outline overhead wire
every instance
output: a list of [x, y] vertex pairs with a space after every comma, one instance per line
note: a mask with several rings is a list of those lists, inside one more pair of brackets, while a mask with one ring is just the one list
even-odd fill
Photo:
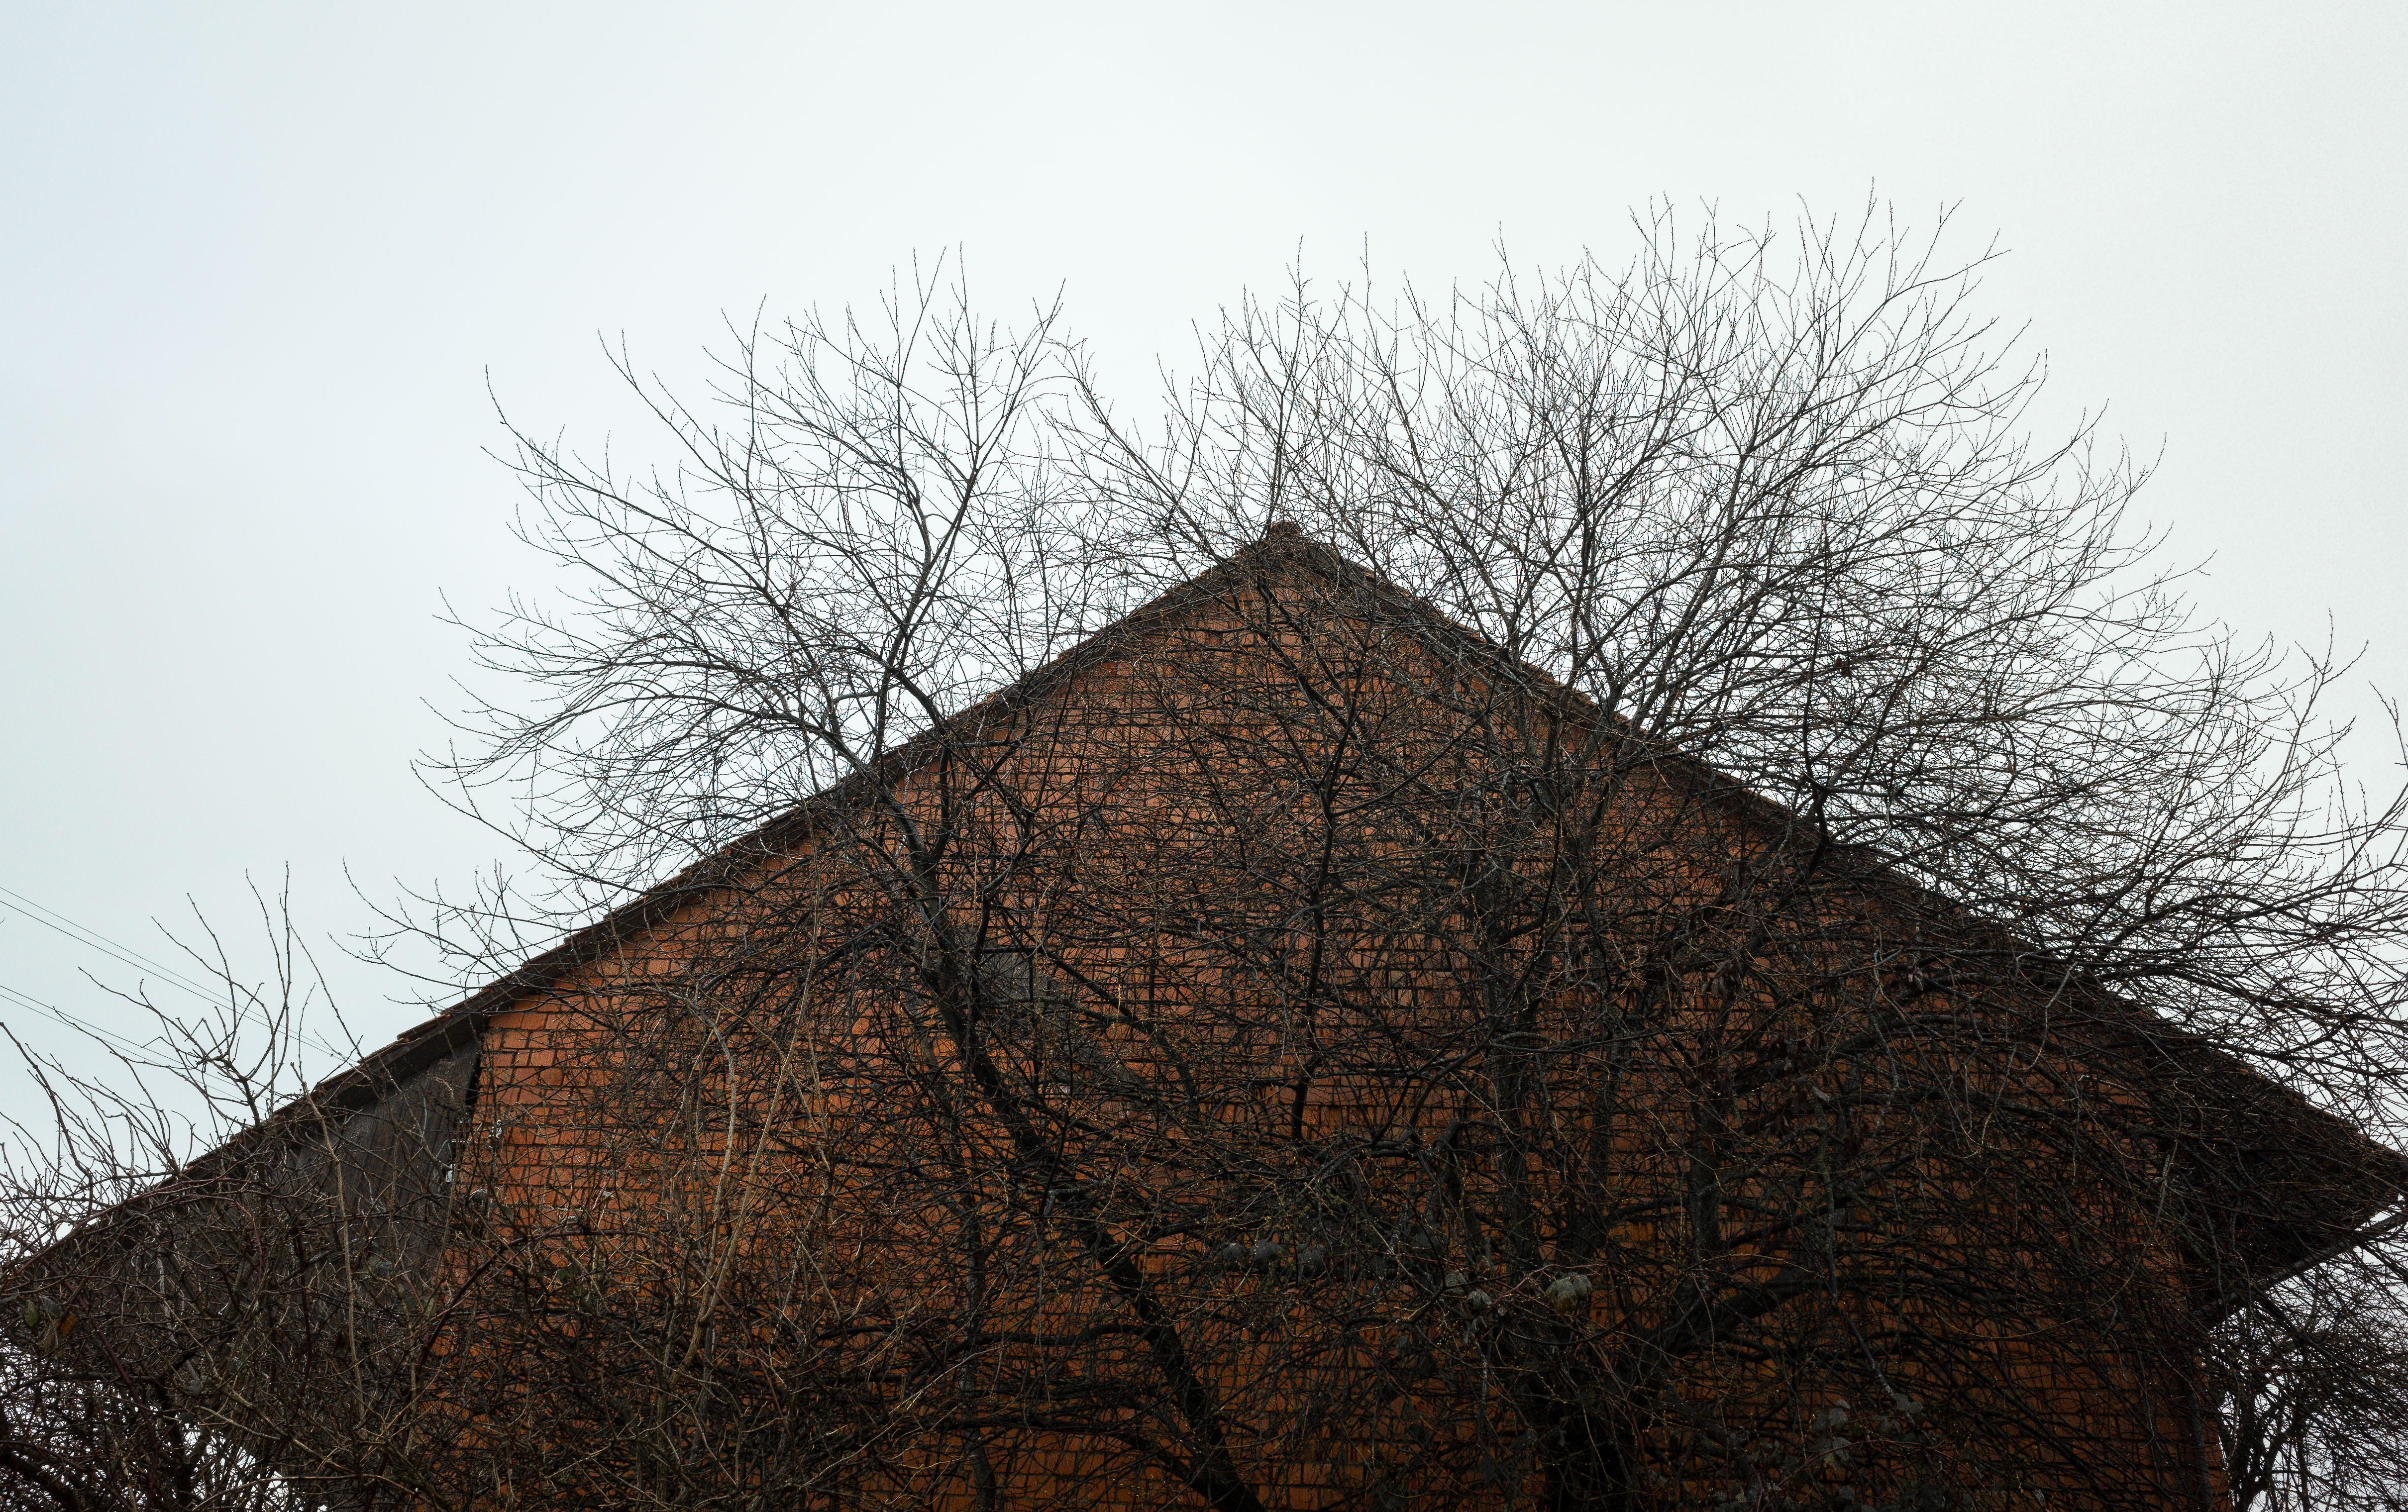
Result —
[[121, 1051], [137, 1053], [146, 1051], [150, 1047], [80, 1020], [18, 989], [0, 982], [0, 997], [59, 1024], [109, 1044]]
[[6, 887], [0, 885], [0, 906], [137, 970], [153, 974], [169, 985], [214, 1004], [224, 994], [198, 984], [175, 970], [100, 933]]

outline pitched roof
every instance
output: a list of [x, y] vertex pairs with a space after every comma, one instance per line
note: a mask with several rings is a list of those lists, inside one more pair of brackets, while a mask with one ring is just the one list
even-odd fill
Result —
[[[395, 1087], [479, 1037], [493, 1016], [617, 950], [766, 856], [791, 852], [827, 810], [857, 801], [866, 788], [909, 771], [942, 748], [950, 731], [1022, 708], [1226, 592], [1296, 571], [1361, 594], [1449, 655], [1593, 719], [1613, 718], [1541, 670], [1521, 662], [1427, 603], [1283, 522], [1211, 568], [1154, 598], [1020, 678], [887, 752], [865, 768], [595, 920], [324, 1081], [189, 1168], [196, 1176], [219, 1160], [374, 1105]], [[2292, 1275], [2363, 1240], [2361, 1225], [2408, 1191], [2408, 1161], [2206, 1039], [2094, 987], [2083, 993], [2159, 1073], [2146, 1079], [2185, 1089], [2186, 1139], [2210, 1146], [2200, 1168], [2240, 1233], [2243, 1275], [2217, 1284], [2244, 1291]], [[1655, 753], [1661, 767], [1751, 823], [1793, 832], [1807, 820], [1676, 749]], [[2022, 959], [2045, 965], [2045, 956], [1868, 854], [1842, 861], [1855, 876], [1916, 908], [1989, 932]]]

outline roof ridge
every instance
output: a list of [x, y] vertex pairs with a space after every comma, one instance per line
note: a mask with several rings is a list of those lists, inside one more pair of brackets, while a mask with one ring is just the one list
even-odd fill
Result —
[[[662, 915], [790, 844], [859, 785], [909, 771], [933, 753], [961, 721], [1016, 707], [1113, 653], [1128, 641], [1241, 579], [1256, 581], [1299, 568], [1336, 586], [1359, 590], [1489, 663], [1508, 664], [1522, 686], [1567, 701], [1580, 715], [1613, 723], [1649, 746], [1664, 769], [1710, 786], [1700, 796], [1735, 806], [1742, 820], [1789, 826], [1808, 822], [1789, 806], [1754, 790], [1686, 749], [1650, 738], [1627, 720], [1388, 578], [1283, 519], [1270, 521], [1262, 534], [1187, 579], [1163, 590], [1025, 673], [869, 761], [853, 772], [588, 922], [325, 1080], [187, 1168], [187, 1172], [262, 1138], [272, 1125], [373, 1105], [389, 1087], [461, 1047], [462, 1036], [478, 1036], [494, 1015], [655, 926]], [[2249, 1092], [2272, 1097], [2281, 1108], [2259, 1108], [2259, 1116], [2306, 1117], [2346, 1148], [2322, 1152], [2379, 1165], [2392, 1191], [2408, 1188], [2408, 1159], [2368, 1137], [2353, 1121], [2322, 1109], [2222, 1047], [2089, 981], [2085, 994], [2124, 1009], [2120, 1028], [2222, 1081], [2217, 1100], [2237, 1104]], [[1866, 880], [1899, 890], [1916, 911], [1938, 910], [1992, 932], [2022, 956], [2055, 959], [1875, 854], [1850, 848], [1851, 864]]]

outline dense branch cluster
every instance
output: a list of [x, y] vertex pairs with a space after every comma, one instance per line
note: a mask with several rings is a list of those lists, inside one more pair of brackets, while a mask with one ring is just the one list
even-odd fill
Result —
[[[172, 1439], [109, 1462], [173, 1466], [259, 1505], [2209, 1507], [2396, 1505], [2391, 1458], [2408, 1410], [2386, 1214], [2408, 1167], [2393, 1154], [2407, 898], [2402, 804], [2342, 787], [2340, 734], [2317, 722], [2335, 667], [2242, 650], [2187, 612], [2122, 507], [2138, 479], [2026, 434], [2032, 381], [1968, 314], [1971, 271], [1918, 255], [1871, 227], [1797, 241], [1657, 224], [1629, 269], [1377, 303], [1366, 289], [1239, 307], [1207, 343], [1197, 375], [1140, 425], [1044, 318], [1017, 335], [923, 291], [865, 327], [813, 322], [738, 341], [722, 409], [650, 400], [682, 459], [621, 478], [529, 437], [530, 540], [585, 578], [581, 600], [511, 606], [481, 648], [534, 696], [475, 712], [462, 802], [513, 816], [552, 892], [436, 898], [401, 921], [497, 986], [14, 1272], [22, 1448], [81, 1391], [114, 1433]], [[228, 1491], [24, 1480], [26, 1505], [229, 1505]]]

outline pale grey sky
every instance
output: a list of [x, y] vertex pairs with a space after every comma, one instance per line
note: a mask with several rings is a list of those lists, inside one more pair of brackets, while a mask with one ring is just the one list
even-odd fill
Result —
[[[1967, 251], [1994, 232], [2011, 251], [1984, 297], [2049, 356], [2059, 405], [2110, 407], [2108, 426], [2165, 463], [2142, 502], [2185, 558], [2214, 557], [2207, 606], [2249, 630], [2368, 645], [2373, 679], [2408, 692], [2408, 623], [2393, 587], [2408, 548], [2400, 476], [2408, 309], [2396, 250], [2408, 223], [2408, 11], [2396, 4], [2256, 6], [1608, 4], [1192, 6], [48, 5], [14, 0], [0, 25], [0, 885], [151, 954], [190, 894], [250, 949], [241, 878], [291, 873], [301, 920], [322, 933], [362, 926], [343, 869], [375, 889], [464, 873], [492, 848], [417, 790], [408, 766], [465, 655], [440, 599], [480, 609], [532, 569], [504, 532], [514, 489], [497, 464], [486, 375], [518, 418], [591, 436], [614, 413], [594, 335], [624, 332], [639, 360], [687, 372], [722, 315], [869, 298], [895, 264], [959, 245], [990, 308], [1066, 288], [1070, 317], [1137, 395], [1195, 320], [1293, 260], [1340, 269], [1361, 250], [1428, 284], [1482, 274], [1499, 231], [1526, 262], [1622, 253], [1634, 204], [1713, 199], [1739, 219], [1857, 207], [1873, 191], [1918, 217], [1955, 202]], [[133, 972], [0, 908], [0, 987], [107, 1017], [80, 967], [123, 982]], [[337, 963], [348, 1007], [371, 1041], [409, 1020], [371, 972]], [[35, 1017], [0, 1003], [0, 1019], [39, 1043], [60, 1043]]]

